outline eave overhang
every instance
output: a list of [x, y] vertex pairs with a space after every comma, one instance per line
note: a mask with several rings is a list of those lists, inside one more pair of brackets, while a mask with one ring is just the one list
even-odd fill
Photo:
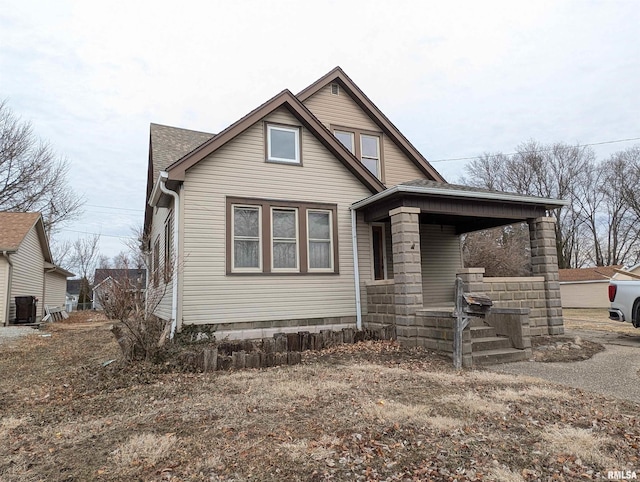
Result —
[[386, 219], [390, 210], [403, 206], [421, 208], [421, 222], [431, 224], [454, 225], [458, 234], [525, 221], [547, 215], [549, 211], [568, 205], [568, 201], [493, 191], [473, 190], [463, 190], [455, 188], [405, 185], [398, 185], [352, 204], [350, 208], [364, 213], [365, 221], [370, 222]]

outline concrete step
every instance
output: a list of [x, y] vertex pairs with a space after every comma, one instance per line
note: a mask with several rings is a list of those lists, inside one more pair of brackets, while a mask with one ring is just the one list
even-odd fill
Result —
[[490, 365], [520, 361], [524, 361], [528, 359], [528, 353], [524, 350], [520, 350], [512, 348], [502, 348], [504, 349], [499, 349], [484, 351], [477, 353], [472, 353], [472, 358], [474, 366], [483, 365]]
[[495, 337], [490, 337], [472, 338], [472, 354], [493, 350], [500, 349], [512, 348], [509, 338], [505, 337], [501, 337], [493, 336]]
[[483, 318], [475, 317], [471, 317], [470, 320], [469, 326], [472, 327], [484, 327], [489, 326], [484, 320]]
[[479, 338], [496, 337], [497, 335], [495, 329], [486, 325], [481, 327], [479, 326], [474, 327], [470, 327], [471, 338], [474, 339]]

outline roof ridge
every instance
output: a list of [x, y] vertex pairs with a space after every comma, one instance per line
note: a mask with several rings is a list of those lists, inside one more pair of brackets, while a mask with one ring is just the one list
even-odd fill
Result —
[[216, 134], [210, 132], [192, 129], [164, 124], [157, 123], [153, 122], [150, 122], [150, 126], [155, 126], [181, 130], [186, 131], [202, 134], [215, 136]]

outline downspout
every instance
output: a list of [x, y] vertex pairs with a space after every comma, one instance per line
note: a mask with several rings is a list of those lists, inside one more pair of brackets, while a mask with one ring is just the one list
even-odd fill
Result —
[[356, 211], [351, 206], [351, 217], [352, 239], [354, 274], [356, 309], [356, 326], [358, 330], [362, 330], [362, 324], [361, 301], [360, 288], [359, 265], [357, 242], [357, 236]]
[[160, 173], [160, 180], [159, 187], [163, 193], [172, 197], [174, 201], [173, 224], [173, 248], [172, 299], [170, 339], [173, 339], [177, 328], [177, 314], [178, 292], [178, 246], [179, 238], [178, 234], [179, 228], [180, 199], [178, 193], [167, 188], [165, 183], [168, 179], [168, 174], [165, 170]]
[[9, 325], [10, 310], [11, 296], [12, 277], [13, 271], [13, 264], [7, 251], [2, 251], [2, 256], [6, 258], [9, 266], [8, 283], [7, 287], [6, 302], [6, 308], [4, 325], [7, 326]]

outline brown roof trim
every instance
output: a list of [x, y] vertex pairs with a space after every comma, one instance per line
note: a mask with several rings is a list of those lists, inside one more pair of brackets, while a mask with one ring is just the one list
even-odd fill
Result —
[[284, 90], [218, 134], [172, 164], [167, 169], [170, 180], [185, 181], [185, 171], [218, 149], [272, 112], [281, 107], [287, 108], [333, 155], [373, 193], [382, 192], [386, 187], [336, 139], [330, 132], [289, 90]]
[[397, 145], [416, 165], [424, 174], [435, 181], [446, 182], [444, 178], [437, 171], [397, 128], [382, 112], [346, 74], [342, 69], [338, 66], [303, 90], [296, 96], [302, 103], [326, 85], [332, 82], [337, 82], [351, 95], [353, 99]]

